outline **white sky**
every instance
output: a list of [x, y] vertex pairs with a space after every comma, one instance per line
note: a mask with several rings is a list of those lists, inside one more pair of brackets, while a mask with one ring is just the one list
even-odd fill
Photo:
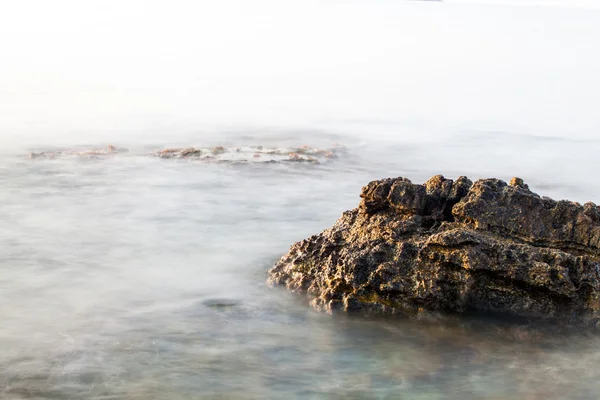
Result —
[[21, 0], [0, 2], [0, 139], [13, 139], [32, 131], [54, 134], [67, 130], [144, 128], [156, 124], [252, 123], [309, 125], [324, 120], [378, 119], [476, 122], [546, 134], [596, 135], [600, 127], [600, 87], [599, 70], [600, 11], [594, 7], [599, 1], [448, 0], [444, 3], [391, 0], [252, 0], [187, 1], [181, 0]]

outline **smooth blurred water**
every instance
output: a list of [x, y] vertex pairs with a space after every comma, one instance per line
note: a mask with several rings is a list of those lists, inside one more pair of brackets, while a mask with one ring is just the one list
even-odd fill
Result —
[[[0, 5], [0, 399], [23, 399], [596, 399], [600, 390], [600, 335], [583, 332], [547, 332], [475, 321], [445, 325], [317, 314], [293, 295], [265, 287], [266, 272], [291, 244], [331, 226], [343, 211], [357, 206], [361, 187], [373, 179], [402, 175], [420, 183], [439, 172], [449, 178], [522, 177], [538, 194], [584, 202], [598, 201], [600, 182], [597, 178], [600, 119], [599, 9], [592, 1], [447, 1], [443, 2], [340, 0], [273, 1], [124, 1], [24, 0]], [[346, 145], [349, 154], [325, 165], [232, 165], [178, 162], [150, 157], [149, 152], [172, 146], [329, 146]], [[130, 148], [129, 153], [97, 160], [79, 159], [29, 160], [26, 153], [61, 147], [98, 147], [110, 144]]]
[[27, 160], [25, 152], [3, 157], [1, 182], [0, 277], [0, 398], [172, 399], [203, 398], [417, 398], [432, 399], [531, 398], [594, 398], [600, 386], [597, 372], [599, 336], [591, 334], [554, 335], [525, 330], [500, 330], [484, 325], [430, 325], [406, 321], [377, 321], [317, 314], [292, 295], [265, 287], [266, 271], [291, 244], [330, 226], [344, 210], [357, 206], [361, 186], [374, 178], [402, 175], [419, 182], [434, 174], [508, 177], [522, 175], [535, 191], [560, 197], [591, 199], [599, 184], [573, 179], [566, 166], [582, 170], [593, 158], [594, 141], [538, 138], [498, 133], [473, 136], [469, 133], [430, 143], [397, 143], [334, 134], [284, 131], [265, 134], [246, 132], [211, 138], [187, 137], [190, 145], [230, 144], [283, 145], [298, 142], [322, 145], [344, 142], [350, 153], [327, 165], [278, 164], [234, 165], [180, 162], [149, 157], [147, 146], [132, 147], [130, 152], [105, 159]]

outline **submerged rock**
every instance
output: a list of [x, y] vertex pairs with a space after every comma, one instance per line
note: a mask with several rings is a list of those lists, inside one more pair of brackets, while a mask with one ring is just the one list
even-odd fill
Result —
[[464, 176], [454, 181], [438, 174], [421, 186], [405, 178], [384, 179], [372, 182], [363, 188], [358, 208], [345, 212], [332, 228], [293, 245], [288, 253], [269, 272], [268, 285], [285, 285], [291, 291], [308, 296], [313, 307], [323, 311], [359, 311], [370, 314], [388, 315], [395, 314], [428, 319], [474, 312], [538, 320], [578, 323], [596, 326], [600, 320], [600, 211], [594, 203], [580, 204], [563, 200], [557, 201], [532, 193], [520, 178], [513, 178], [509, 184], [497, 179], [483, 179], [473, 183]]
[[240, 305], [241, 301], [236, 299], [226, 298], [210, 298], [202, 301], [202, 304], [207, 307], [217, 309], [228, 309]]
[[98, 149], [67, 149], [51, 151], [33, 152], [29, 152], [29, 159], [52, 159], [66, 157], [72, 157], [74, 156], [84, 158], [98, 158], [113, 155], [119, 153], [127, 153], [129, 150], [125, 148], [119, 148], [110, 144], [107, 147]]
[[[234, 164], [248, 164], [299, 163], [316, 164], [327, 163], [340, 156], [348, 154], [346, 148], [338, 144], [330, 148], [321, 148], [305, 146], [297, 148], [279, 148], [275, 147], [269, 148], [260, 146], [233, 147], [229, 148], [222, 146], [200, 148], [196, 147], [168, 148], [154, 151], [150, 154], [159, 158], [195, 162]], [[73, 149], [49, 150], [29, 153], [29, 159], [34, 160], [62, 159], [76, 157], [86, 159], [102, 159], [120, 153], [128, 152], [128, 149], [108, 145], [107, 147], [98, 149]], [[147, 151], [142, 155], [148, 155]]]
[[183, 159], [219, 163], [264, 163], [268, 164], [277, 163], [301, 163], [318, 164], [329, 161], [347, 152], [343, 146], [338, 145], [331, 148], [315, 148], [307, 146], [303, 146], [298, 148], [269, 148], [261, 146], [239, 147], [235, 147], [229, 148], [221, 146], [217, 146], [212, 148], [168, 148], [152, 154], [162, 158]]
[[161, 158], [189, 158], [200, 157], [202, 154], [202, 150], [192, 147], [187, 148], [170, 148], [164, 149], [156, 153], [157, 156]]

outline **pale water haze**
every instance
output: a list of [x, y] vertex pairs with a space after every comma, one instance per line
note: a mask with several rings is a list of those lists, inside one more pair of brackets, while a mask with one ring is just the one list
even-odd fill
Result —
[[[266, 288], [266, 271], [295, 242], [331, 226], [342, 212], [358, 205], [360, 188], [372, 179], [402, 175], [420, 183], [432, 175], [509, 178], [520, 175], [537, 194], [580, 201], [600, 201], [600, 184], [596, 176], [600, 143], [600, 6], [597, 1], [513, 0], [472, 0], [422, 1], [362, 0], [246, 1], [22, 0], [0, 2], [0, 321], [0, 398], [13, 399], [359, 399], [597, 399], [600, 388], [598, 337], [587, 333], [558, 336], [506, 331], [492, 325], [435, 326], [407, 321], [383, 321], [318, 314], [286, 291]], [[322, 163], [224, 164], [169, 160], [151, 156], [154, 151], [173, 146], [218, 147], [228, 148], [293, 147], [346, 148], [337, 158]], [[28, 153], [106, 148], [111, 143], [130, 152], [94, 159], [76, 156], [29, 160]]]

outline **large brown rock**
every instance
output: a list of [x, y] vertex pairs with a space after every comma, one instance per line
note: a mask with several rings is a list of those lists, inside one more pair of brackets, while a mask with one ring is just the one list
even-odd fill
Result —
[[322, 311], [356, 310], [372, 314], [395, 314], [420, 317], [433, 317], [478, 312], [596, 326], [600, 318], [600, 210], [592, 203], [580, 204], [567, 201], [557, 201], [532, 193], [519, 177], [509, 184], [497, 179], [483, 179], [473, 183], [464, 176], [453, 181], [438, 174], [422, 185], [412, 183], [406, 178], [386, 179], [372, 182], [363, 188], [358, 208], [345, 212], [332, 228], [293, 245], [290, 250], [269, 272], [268, 284], [285, 285], [291, 291], [308, 296], [313, 307]]

